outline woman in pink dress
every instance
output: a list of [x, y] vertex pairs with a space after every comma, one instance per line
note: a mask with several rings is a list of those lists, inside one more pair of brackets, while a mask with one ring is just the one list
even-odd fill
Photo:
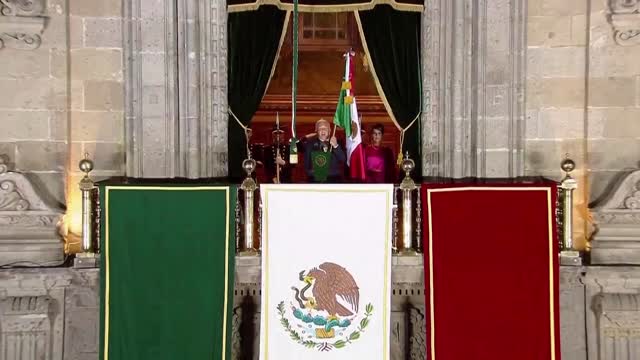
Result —
[[393, 153], [390, 148], [382, 146], [382, 138], [384, 134], [384, 126], [378, 123], [372, 126], [371, 142], [365, 149], [365, 160], [366, 182], [369, 183], [394, 183], [396, 179], [396, 172]]

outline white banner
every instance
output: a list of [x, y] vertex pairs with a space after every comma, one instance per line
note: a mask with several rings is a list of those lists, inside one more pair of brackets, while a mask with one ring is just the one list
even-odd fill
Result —
[[356, 184], [334, 185], [261, 185], [261, 193], [263, 205], [262, 233], [262, 287], [260, 360], [364, 359], [389, 359], [391, 239], [393, 188], [391, 184], [371, 185]]

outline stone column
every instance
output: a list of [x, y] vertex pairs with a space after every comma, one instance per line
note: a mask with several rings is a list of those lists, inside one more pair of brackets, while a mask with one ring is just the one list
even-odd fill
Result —
[[422, 28], [423, 110], [422, 118], [423, 138], [423, 174], [429, 176], [463, 177], [467, 176], [488, 177], [511, 177], [523, 175], [524, 109], [526, 10], [526, 0], [425, 0]]
[[127, 175], [134, 177], [187, 177], [191, 178], [223, 176], [227, 175], [227, 136], [226, 17], [226, 0], [133, 0], [124, 4], [125, 74]]

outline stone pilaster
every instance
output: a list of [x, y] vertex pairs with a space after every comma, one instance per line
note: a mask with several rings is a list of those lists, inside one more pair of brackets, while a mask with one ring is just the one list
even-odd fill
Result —
[[559, 288], [560, 324], [561, 344], [560, 344], [562, 359], [567, 360], [582, 360], [587, 359], [587, 337], [585, 328], [587, 307], [585, 305], [584, 268], [572, 266], [561, 266], [559, 276], [560, 290]]
[[126, 122], [127, 175], [135, 177], [187, 177], [191, 178], [225, 176], [227, 171], [227, 129], [226, 10], [226, 0], [184, 1], [159, 0], [149, 1], [135, 0], [127, 3], [124, 7]]
[[523, 175], [524, 110], [526, 10], [526, 0], [425, 0], [422, 27], [422, 44], [423, 112], [422, 116], [423, 172], [427, 176], [463, 177], [467, 176], [488, 177], [511, 177]]

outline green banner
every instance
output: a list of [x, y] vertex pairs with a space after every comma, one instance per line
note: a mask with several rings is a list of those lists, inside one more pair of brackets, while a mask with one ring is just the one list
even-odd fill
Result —
[[100, 360], [169, 360], [182, 359], [197, 360], [230, 359], [235, 245], [234, 224], [235, 188], [228, 186], [173, 187], [169, 186], [118, 186], [102, 185], [100, 191], [102, 215], [101, 220], [101, 337]]
[[312, 163], [313, 174], [315, 181], [319, 182], [323, 182], [327, 180], [330, 165], [331, 153], [329, 152], [318, 151], [314, 151], [311, 155]]

